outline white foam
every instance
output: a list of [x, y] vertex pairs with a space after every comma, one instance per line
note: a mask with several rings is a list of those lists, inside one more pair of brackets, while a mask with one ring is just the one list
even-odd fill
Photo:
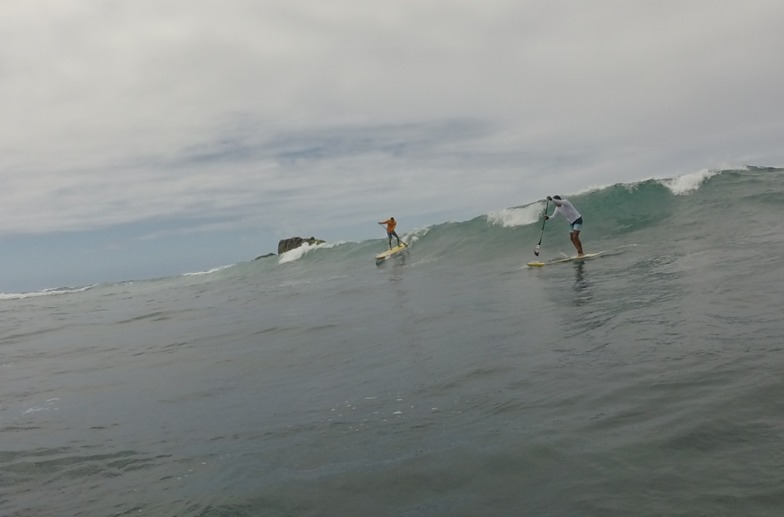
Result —
[[51, 398], [46, 401], [46, 405], [42, 406], [36, 406], [30, 407], [26, 409], [21, 412], [22, 415], [26, 415], [43, 411], [48, 411], [53, 409], [55, 410], [60, 409], [54, 404], [61, 399], [58, 397], [56, 398]]
[[688, 173], [672, 178], [656, 180], [667, 188], [675, 195], [682, 195], [690, 193], [697, 190], [702, 184], [706, 180], [718, 174], [718, 171], [704, 169], [699, 171]]
[[421, 238], [428, 234], [430, 230], [430, 227], [424, 227], [415, 229], [407, 233], [401, 234], [401, 240], [406, 243], [410, 245], [417, 242]]
[[93, 284], [88, 286], [77, 288], [66, 288], [48, 289], [40, 291], [21, 293], [0, 293], [0, 300], [11, 300], [31, 298], [46, 296], [51, 296], [78, 293], [86, 291], [98, 285], [99, 284]]
[[235, 266], [235, 263], [230, 265], [226, 265], [217, 267], [206, 271], [198, 272], [185, 273], [181, 276], [197, 276], [206, 275], [221, 271]]
[[317, 246], [317, 247], [327, 249], [329, 249], [341, 246], [346, 244], [350, 242], [351, 241], [336, 241], [334, 242], [325, 242], [318, 245]]
[[495, 212], [490, 213], [486, 216], [488, 221], [492, 224], [507, 227], [512, 227], [523, 226], [535, 223], [542, 220], [542, 214], [545, 208], [545, 203], [541, 202], [522, 207], [505, 209]]
[[303, 242], [301, 246], [283, 253], [280, 257], [277, 263], [282, 264], [298, 260], [311, 251], [320, 248], [326, 248], [324, 249], [335, 247], [341, 243], [324, 243], [311, 245], [307, 242]]

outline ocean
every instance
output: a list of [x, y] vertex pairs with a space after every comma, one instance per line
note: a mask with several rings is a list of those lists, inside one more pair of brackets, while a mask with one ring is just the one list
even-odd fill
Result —
[[0, 296], [0, 516], [24, 516], [779, 516], [784, 510], [784, 169], [747, 167], [737, 170], [710, 171], [564, 193], [584, 216], [582, 240], [586, 252], [606, 251], [596, 259], [537, 268], [526, 267], [542, 234], [541, 260], [574, 253], [563, 218], [540, 222], [544, 201], [406, 232], [404, 214], [395, 214], [411, 251], [376, 267], [373, 256], [386, 248], [386, 238], [308, 246], [283, 254], [187, 275]]

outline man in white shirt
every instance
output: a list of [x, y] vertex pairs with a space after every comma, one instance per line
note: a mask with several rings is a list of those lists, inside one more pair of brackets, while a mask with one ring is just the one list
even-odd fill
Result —
[[567, 199], [563, 199], [558, 195], [553, 196], [547, 196], [547, 200], [552, 202], [557, 207], [550, 217], [545, 214], [544, 219], [546, 220], [558, 214], [562, 214], [567, 220], [571, 228], [570, 235], [570, 239], [577, 251], [577, 256], [581, 256], [584, 254], [581, 242], [579, 236], [583, 222], [581, 215]]

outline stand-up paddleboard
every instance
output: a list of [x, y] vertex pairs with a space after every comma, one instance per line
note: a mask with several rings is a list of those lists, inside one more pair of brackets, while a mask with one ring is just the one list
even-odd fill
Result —
[[535, 261], [526, 263], [530, 267], [542, 267], [542, 266], [558, 264], [575, 261], [580, 261], [589, 259], [594, 258], [600, 256], [606, 252], [601, 250], [600, 252], [592, 253], [585, 254], [581, 256], [574, 256], [558, 259], [553, 260], [546, 262], [541, 262]]
[[403, 253], [408, 250], [408, 245], [404, 243], [400, 243], [402, 244], [375, 256], [376, 263], [377, 265], [382, 263], [389, 258]]

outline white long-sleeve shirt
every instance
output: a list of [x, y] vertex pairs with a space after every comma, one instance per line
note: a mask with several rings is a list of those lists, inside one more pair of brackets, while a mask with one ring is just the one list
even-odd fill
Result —
[[577, 220], [581, 215], [569, 201], [565, 199], [558, 200], [556, 199], [551, 199], [552, 203], [556, 205], [556, 209], [555, 210], [550, 217], [551, 218], [555, 217], [558, 213], [564, 216], [570, 224]]

